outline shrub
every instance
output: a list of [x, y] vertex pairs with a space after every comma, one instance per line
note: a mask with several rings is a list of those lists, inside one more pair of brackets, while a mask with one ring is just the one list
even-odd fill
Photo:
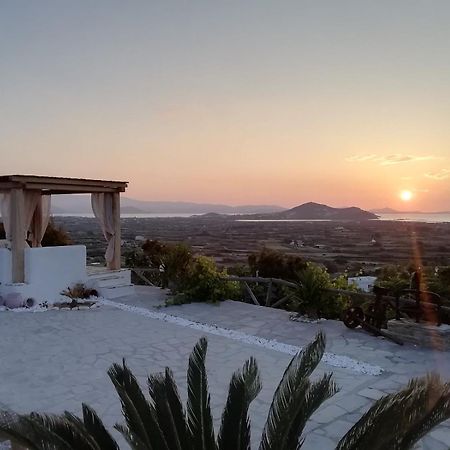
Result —
[[146, 254], [142, 250], [138, 250], [134, 249], [135, 250], [128, 251], [125, 255], [125, 263], [126, 267], [131, 268], [146, 268], [150, 266], [150, 261]]
[[179, 291], [184, 286], [190, 270], [194, 262], [194, 258], [190, 247], [184, 244], [173, 244], [171, 245], [166, 245], [164, 252], [162, 255], [161, 264], [164, 271], [160, 274], [163, 280], [163, 287], [167, 286], [171, 288], [175, 291]]
[[88, 299], [93, 296], [98, 297], [98, 291], [95, 289], [86, 287], [83, 283], [78, 283], [70, 287], [65, 290], [61, 292], [61, 294], [68, 297], [73, 300], [80, 299]]
[[[50, 221], [46, 230], [43, 238], [41, 244], [43, 247], [56, 246], [63, 246], [70, 245], [72, 242], [69, 235], [67, 233], [61, 226], [56, 226], [53, 221]], [[0, 239], [6, 239], [3, 223], [0, 223]]]
[[154, 268], [161, 269], [160, 275], [163, 288], [169, 287], [175, 291], [179, 291], [182, 287], [192, 264], [193, 264], [194, 258], [190, 247], [183, 243], [178, 244], [162, 243], [156, 240], [148, 240], [142, 245], [143, 254], [135, 253], [134, 257], [141, 263]]
[[68, 234], [61, 226], [57, 226], [51, 221], [50, 221], [43, 238], [41, 243], [43, 247], [58, 246], [64, 246], [72, 244], [72, 240]]
[[221, 271], [217, 268], [215, 261], [211, 258], [204, 256], [195, 257], [193, 264], [189, 269], [181, 289], [184, 296], [187, 301], [208, 301], [212, 302], [221, 301], [227, 299], [236, 299], [240, 297], [241, 291], [239, 283], [225, 280], [227, 273], [225, 270]]
[[157, 268], [162, 264], [164, 258], [168, 251], [168, 245], [161, 242], [157, 240], [148, 240], [142, 245], [142, 249], [150, 264]]
[[297, 273], [306, 267], [306, 263], [300, 256], [287, 255], [280, 252], [264, 248], [260, 253], [248, 255], [248, 261], [251, 272], [255, 275], [257, 272], [260, 277], [279, 278], [286, 280], [295, 280]]
[[349, 287], [345, 277], [341, 276], [333, 280], [325, 268], [310, 262], [308, 262], [305, 269], [299, 272], [297, 276], [297, 287], [293, 294], [289, 308], [302, 314], [306, 314], [315, 317], [323, 317], [329, 319], [339, 319], [343, 311], [350, 305], [350, 299], [345, 296], [328, 292], [327, 289], [339, 289], [352, 290], [356, 288]]

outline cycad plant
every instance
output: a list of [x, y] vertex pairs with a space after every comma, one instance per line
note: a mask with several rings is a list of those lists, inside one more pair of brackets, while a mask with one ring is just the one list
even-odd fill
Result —
[[[108, 373], [120, 398], [125, 423], [115, 425], [133, 450], [250, 450], [250, 420], [248, 414], [249, 406], [262, 388], [256, 362], [252, 357], [232, 377], [217, 439], [213, 425], [205, 362], [207, 342], [203, 337], [196, 345], [190, 357], [187, 376], [188, 394], [186, 409], [182, 405], [171, 369], [148, 377], [149, 400], [143, 393], [135, 377], [124, 361], [111, 367]], [[442, 383], [436, 375], [412, 381], [405, 390], [380, 399], [343, 438], [338, 445], [338, 450], [408, 449], [434, 426], [450, 416], [450, 385]], [[322, 358], [325, 347], [325, 336], [320, 332], [314, 341], [291, 360], [275, 392], [259, 446], [259, 450], [297, 450], [304, 445], [303, 431], [307, 421], [317, 408], [338, 390], [329, 373], [312, 382], [310, 376]], [[46, 415], [35, 413], [25, 415], [3, 412], [0, 416], [0, 435], [30, 450], [118, 450], [119, 446], [92, 409], [83, 403], [81, 419], [68, 412], [61, 415]]]

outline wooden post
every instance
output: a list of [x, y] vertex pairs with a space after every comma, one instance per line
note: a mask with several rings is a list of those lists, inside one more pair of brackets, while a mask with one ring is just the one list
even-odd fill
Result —
[[12, 189], [10, 193], [10, 216], [11, 240], [12, 262], [12, 281], [15, 283], [24, 283], [24, 250], [26, 245], [25, 238], [24, 211], [24, 195], [22, 189]]
[[114, 257], [109, 266], [109, 269], [114, 270], [119, 270], [121, 267], [121, 234], [120, 211], [120, 192], [111, 193], [112, 197], [112, 206], [114, 229], [114, 233], [115, 233], [113, 238], [115, 242], [114, 245], [115, 250]]
[[244, 285], [254, 304], [260, 306], [260, 304], [258, 300], [252, 291], [247, 282], [244, 282]]

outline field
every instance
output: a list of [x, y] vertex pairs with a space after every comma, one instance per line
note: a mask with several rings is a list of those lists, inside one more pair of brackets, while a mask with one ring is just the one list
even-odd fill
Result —
[[[122, 219], [122, 238], [124, 242], [124, 253], [142, 244], [141, 239], [154, 239], [170, 242], [184, 242], [190, 245], [196, 253], [214, 257], [220, 265], [229, 266], [246, 262], [248, 255], [265, 247], [301, 256], [306, 260], [322, 263], [333, 273], [347, 271], [352, 275], [362, 269], [366, 274], [370, 274], [378, 267], [389, 264], [406, 264], [413, 261], [419, 261], [424, 265], [450, 265], [450, 223], [433, 224], [393, 221], [331, 222], [244, 222], [230, 216], [212, 215], [184, 218], [132, 218]], [[105, 247], [103, 236], [95, 219], [74, 217], [58, 217], [53, 220], [68, 232], [74, 243], [87, 245], [89, 263], [101, 262]]]

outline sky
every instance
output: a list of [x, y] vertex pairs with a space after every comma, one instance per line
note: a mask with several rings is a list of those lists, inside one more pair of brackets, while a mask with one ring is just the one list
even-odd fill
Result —
[[[129, 180], [127, 196], [139, 199], [208, 202], [235, 204], [276, 204], [288, 207], [311, 201], [337, 206], [357, 206], [367, 209], [387, 206], [404, 210], [450, 210], [450, 0], [405, 0], [187, 1], [45, 1], [0, 0], [0, 154], [2, 174], [29, 174]], [[411, 191], [411, 201], [401, 200], [400, 192]]]

